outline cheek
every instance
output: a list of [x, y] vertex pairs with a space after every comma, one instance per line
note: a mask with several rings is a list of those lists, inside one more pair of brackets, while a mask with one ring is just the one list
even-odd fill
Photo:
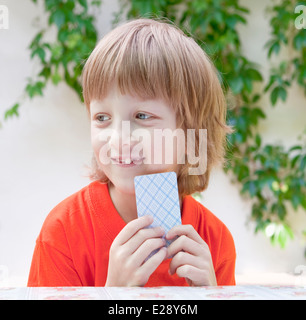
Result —
[[104, 161], [108, 161], [109, 157], [109, 153], [108, 151], [109, 149], [108, 142], [101, 139], [101, 131], [99, 130], [92, 129], [91, 134], [91, 144], [95, 155], [97, 160], [100, 164], [106, 164], [108, 163]]
[[161, 129], [156, 129], [155, 133], [152, 132], [150, 139], [143, 139], [142, 144], [143, 151], [144, 155], [148, 160], [147, 164], [182, 164], [182, 160], [184, 163], [185, 147], [185, 137], [182, 129], [180, 134], [176, 134], [176, 130], [167, 129], [167, 132]]
[[92, 130], [91, 133], [91, 144], [93, 149], [95, 153], [95, 155], [98, 150], [99, 150], [103, 143], [103, 141], [100, 141], [98, 134], [95, 130]]

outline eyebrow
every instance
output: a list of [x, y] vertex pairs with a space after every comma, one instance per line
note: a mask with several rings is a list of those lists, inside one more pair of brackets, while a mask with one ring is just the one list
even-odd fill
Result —
[[[153, 110], [159, 109], [157, 110], [164, 109], [158, 104], [154, 103], [154, 101], [152, 100], [145, 100], [142, 102], [135, 102], [135, 104], [133, 104], [133, 108], [136, 109], [142, 109], [140, 108], [147, 109], [155, 109]], [[97, 109], [99, 108], [112, 109], [112, 108], [108, 102], [104, 101], [95, 100], [90, 103], [90, 109]], [[166, 108], [166, 105], [165, 106]]]

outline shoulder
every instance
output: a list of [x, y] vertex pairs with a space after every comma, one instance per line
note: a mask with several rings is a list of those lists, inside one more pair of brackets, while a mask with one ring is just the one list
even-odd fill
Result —
[[85, 223], [90, 220], [90, 216], [92, 211], [91, 190], [97, 182], [93, 182], [78, 191], [69, 196], [63, 200], [53, 208], [47, 216], [44, 222], [40, 233], [38, 239], [39, 240], [49, 244], [50, 245], [54, 245], [54, 243], [65, 242], [67, 235], [74, 230], [76, 234], [79, 226]]
[[200, 227], [205, 229], [207, 231], [216, 232], [218, 233], [224, 229], [229, 232], [225, 224], [215, 215], [207, 208], [201, 203], [191, 196], [189, 195], [184, 198], [183, 207], [183, 219], [191, 221]]

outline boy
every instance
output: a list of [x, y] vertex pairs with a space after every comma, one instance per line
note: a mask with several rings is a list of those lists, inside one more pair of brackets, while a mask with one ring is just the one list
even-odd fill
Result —
[[[148, 19], [138, 19], [116, 28], [103, 38], [92, 53], [83, 69], [83, 93], [91, 123], [91, 137], [94, 154], [92, 177], [95, 181], [57, 205], [48, 216], [37, 240], [27, 286], [178, 286], [235, 285], [235, 249], [232, 237], [226, 226], [201, 204], [192, 197], [192, 193], [202, 191], [207, 187], [211, 168], [223, 159], [226, 133], [231, 132], [225, 122], [226, 106], [224, 96], [214, 67], [207, 56], [194, 40], [184, 35], [182, 31], [169, 24]], [[137, 218], [134, 182], [134, 176], [173, 171], [177, 173], [182, 223], [165, 234], [163, 228], [147, 228], [152, 222], [152, 218], [148, 216]], [[141, 150], [135, 155], [136, 140], [123, 123], [128, 124], [131, 131], [141, 130], [152, 138], [155, 129], [183, 130], [186, 134], [188, 129], [207, 129], [207, 157], [200, 160], [206, 162], [206, 172], [196, 175], [189, 174], [194, 164], [180, 161], [189, 155], [181, 140], [173, 147], [174, 162], [155, 162], [151, 158], [162, 150], [143, 140]], [[164, 236], [169, 240], [174, 240], [166, 250]], [[196, 152], [200, 136], [195, 135]], [[158, 251], [148, 259], [152, 251]]]

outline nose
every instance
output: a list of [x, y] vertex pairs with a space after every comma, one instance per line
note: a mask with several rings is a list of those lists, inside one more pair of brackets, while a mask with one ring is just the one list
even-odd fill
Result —
[[132, 141], [131, 136], [131, 132], [130, 121], [121, 121], [113, 128], [113, 132], [111, 136], [109, 141], [109, 145], [111, 150], [111, 157], [118, 157], [119, 155], [125, 157], [130, 157], [131, 153], [131, 151], [135, 142]]

